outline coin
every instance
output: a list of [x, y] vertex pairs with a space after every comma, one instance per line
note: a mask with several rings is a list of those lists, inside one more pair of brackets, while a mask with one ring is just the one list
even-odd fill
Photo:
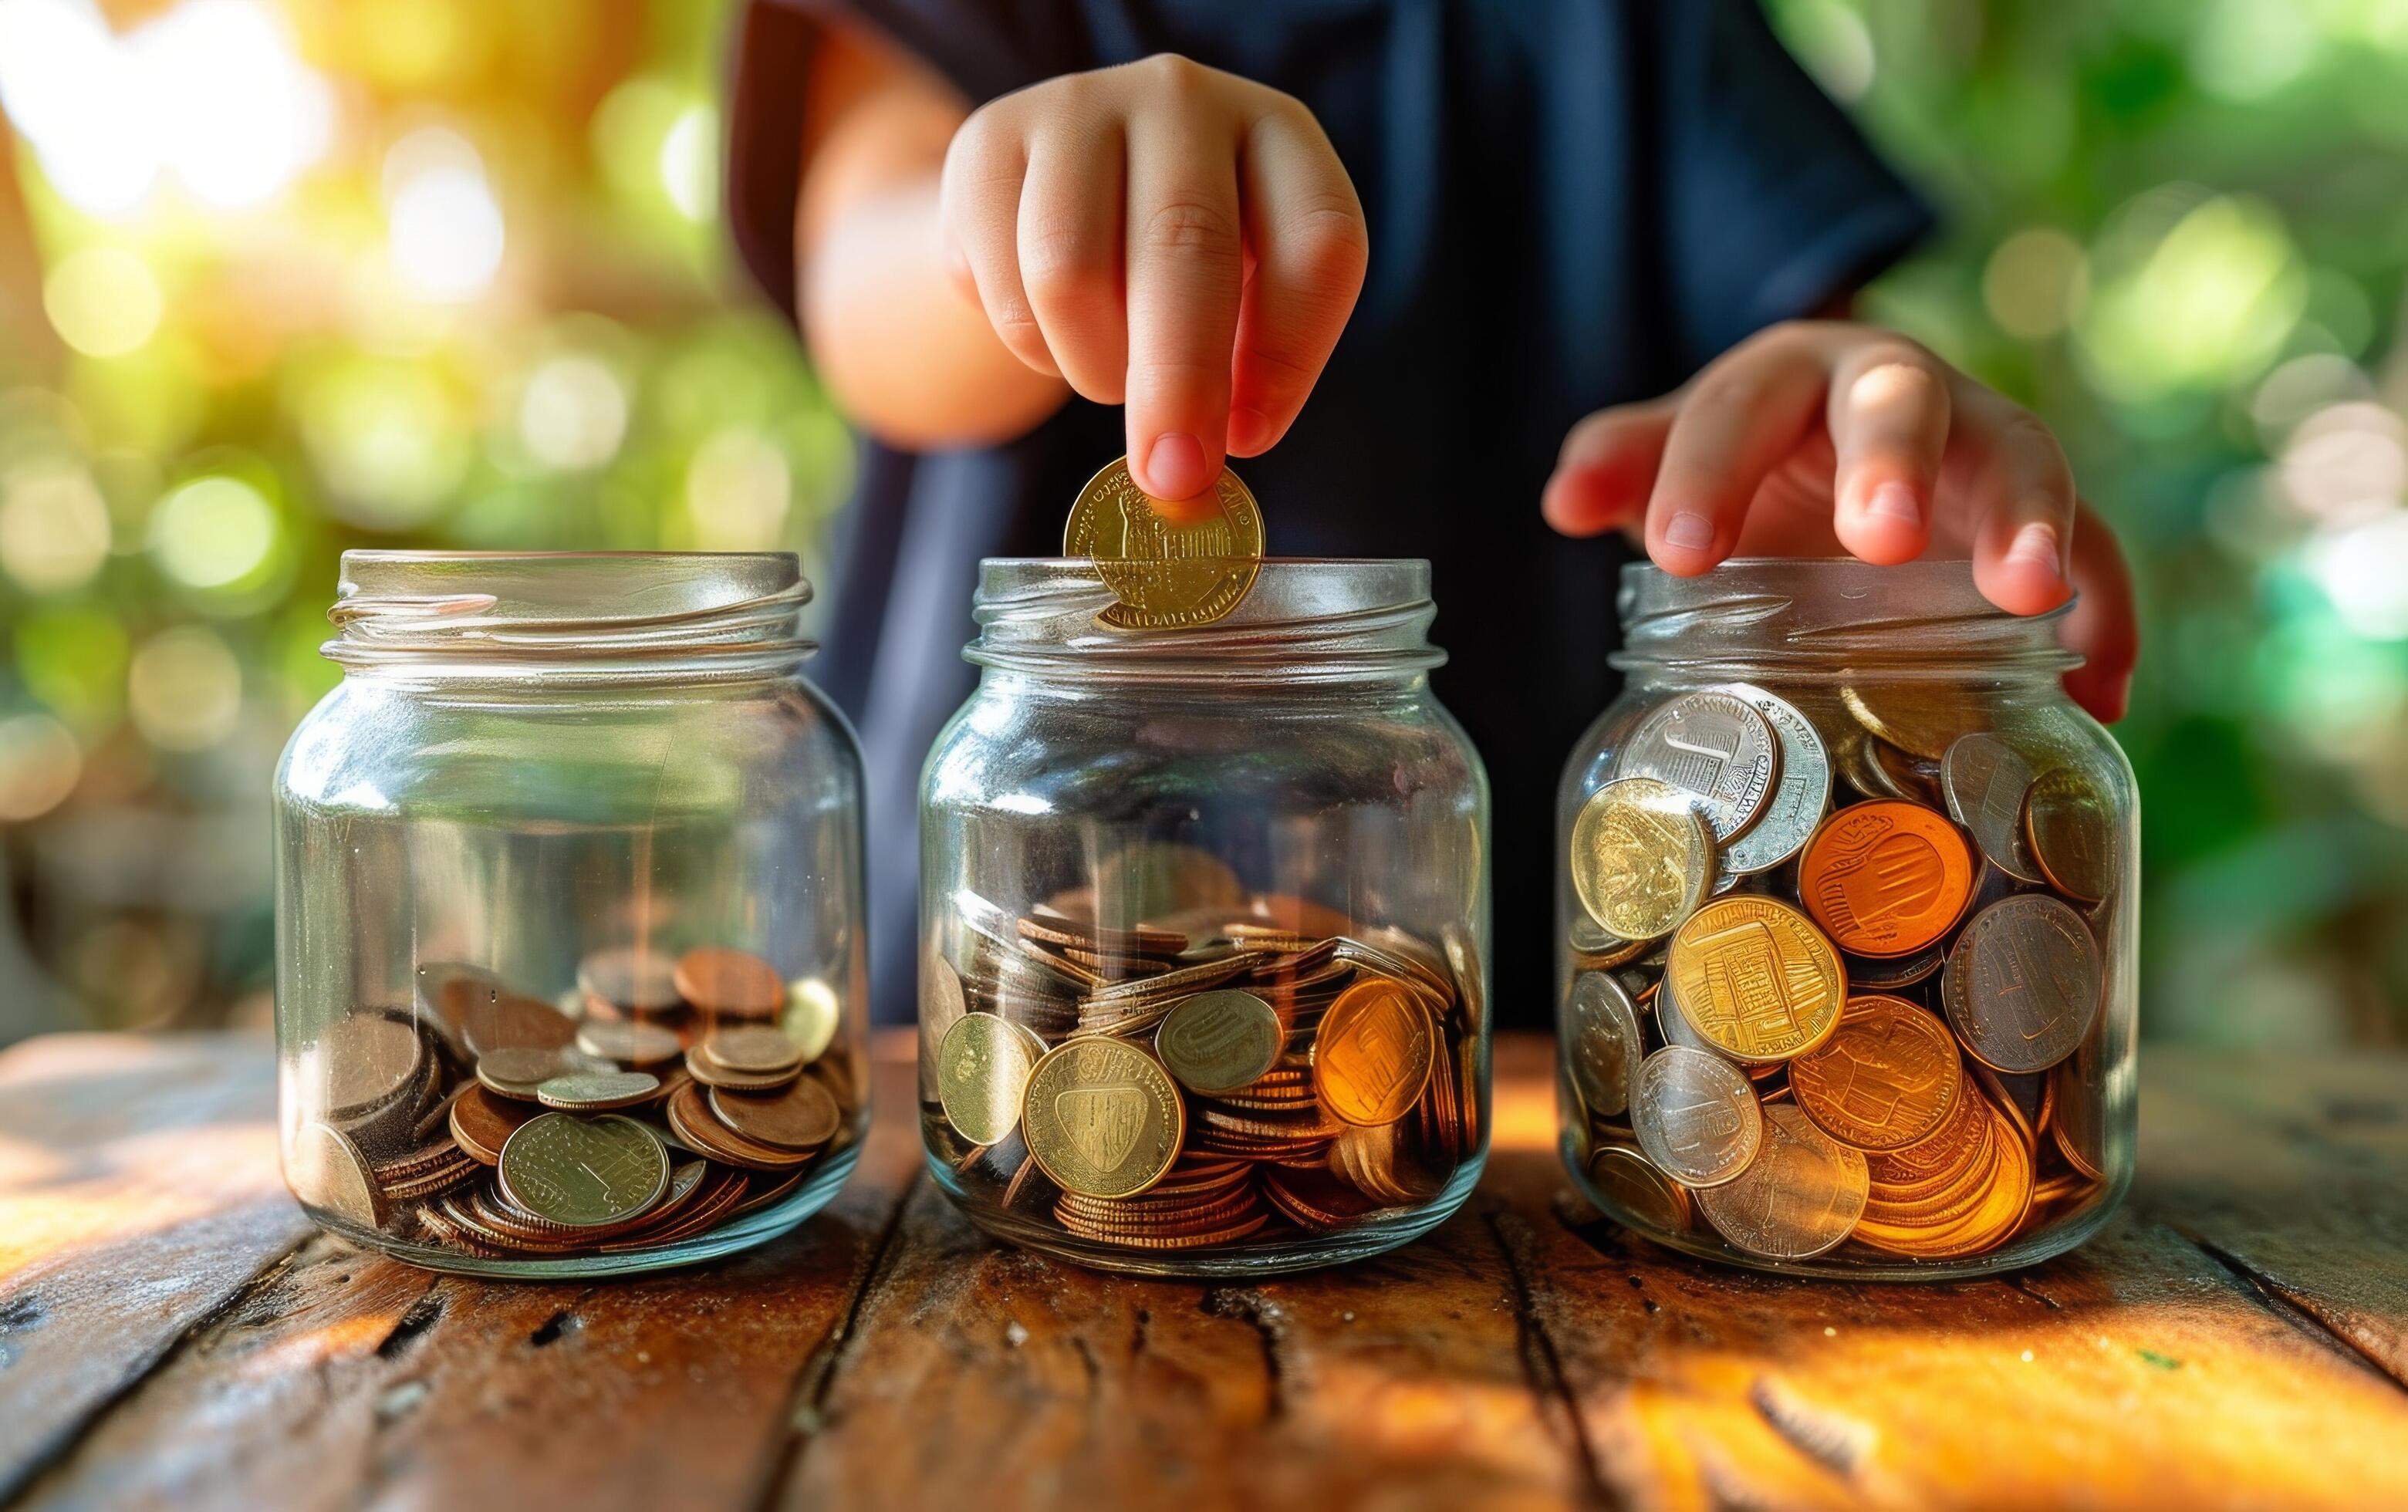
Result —
[[661, 1086], [658, 1077], [643, 1072], [606, 1072], [602, 1073], [573, 1073], [549, 1077], [536, 1086], [536, 1099], [542, 1106], [568, 1111], [595, 1112], [625, 1107], [652, 1101]]
[[1864, 1211], [1868, 1190], [1866, 1157], [1828, 1137], [1793, 1105], [1775, 1105], [1763, 1109], [1763, 1143], [1755, 1160], [1734, 1180], [1693, 1192], [1693, 1199], [1712, 1224], [1735, 1248], [1770, 1260], [1804, 1260], [1828, 1252], [1847, 1238]]
[[1945, 817], [1923, 806], [1898, 800], [1872, 800], [1838, 810], [1817, 831], [1799, 859], [1799, 900], [1839, 948], [1854, 954], [1885, 958], [1911, 954], [1935, 942], [1956, 922], [1971, 897], [1974, 879], [1972, 857], [1961, 833]]
[[623, 1020], [588, 1019], [576, 1030], [577, 1048], [590, 1055], [639, 1067], [662, 1064], [676, 1060], [682, 1050], [682, 1040], [676, 1031], [659, 1023]]
[[340, 1120], [355, 1120], [384, 1107], [409, 1091], [420, 1078], [426, 1049], [418, 1029], [408, 1016], [355, 1008], [332, 1023], [325, 1031], [320, 1057], [324, 1067], [322, 1104], [329, 1117]]
[[1182, 1085], [1200, 1092], [1229, 1091], [1252, 1083], [1276, 1064], [1286, 1038], [1276, 1009], [1253, 993], [1236, 990], [1214, 990], [1195, 993], [1181, 1000], [1165, 1017], [1155, 1034], [1155, 1049], [1165, 1066]]
[[2028, 794], [2024, 834], [2043, 880], [2061, 893], [2086, 904], [2102, 901], [2115, 886], [2116, 860], [2112, 810], [2105, 796], [2085, 775], [2071, 767], [2057, 767], [2034, 780]]
[[678, 995], [694, 1007], [729, 1016], [767, 1018], [775, 1015], [786, 1005], [786, 986], [777, 970], [766, 961], [751, 953], [724, 947], [707, 946], [689, 949], [678, 958], [672, 973], [672, 985]]
[[1763, 1136], [1761, 1108], [1748, 1079], [1727, 1062], [1709, 1053], [1670, 1045], [1652, 1053], [1639, 1066], [1631, 1124], [1642, 1150], [1659, 1169], [1684, 1187], [1700, 1189], [1717, 1186], [1739, 1177], [1759, 1153]]
[[288, 1184], [302, 1202], [354, 1224], [370, 1228], [381, 1227], [387, 1214], [384, 1198], [369, 1176], [368, 1163], [356, 1144], [345, 1134], [326, 1123], [312, 1121], [300, 1126], [285, 1154]]
[[499, 1049], [479, 1057], [476, 1068], [477, 1078], [487, 1090], [502, 1096], [526, 1102], [536, 1101], [538, 1085], [552, 1077], [576, 1072], [598, 1072], [617, 1069], [605, 1062], [599, 1062], [573, 1050], [528, 1049]]
[[661, 1140], [641, 1123], [616, 1113], [590, 1119], [564, 1113], [546, 1113], [515, 1130], [504, 1146], [498, 1174], [502, 1191], [513, 1202], [546, 1221], [573, 1228], [600, 1227], [618, 1223], [643, 1213], [662, 1197], [668, 1185], [669, 1159]]
[[1414, 992], [1392, 980], [1373, 978], [1350, 987], [1326, 1010], [1311, 1057], [1314, 1080], [1324, 1104], [1342, 1121], [1357, 1124], [1389, 1123], [1402, 1118], [1418, 1100], [1434, 1068], [1437, 1048], [1428, 1013]]
[[779, 1028], [750, 1025], [722, 1030], [708, 1036], [700, 1045], [710, 1060], [726, 1070], [748, 1076], [775, 1075], [795, 1070], [802, 1064], [801, 1051]]
[[1874, 994], [1850, 997], [1832, 1037], [1817, 1049], [1790, 1061], [1789, 1078], [1799, 1106], [1823, 1130], [1848, 1146], [1865, 1151], [1884, 1151], [1915, 1145], [1937, 1132], [1964, 1090], [1956, 1048], [1945, 1022], [1921, 1007], [1899, 997]]
[[1725, 1054], [1749, 1063], [1784, 1060], [1818, 1048], [1835, 1030], [1845, 997], [1845, 975], [1837, 952], [1801, 913], [1770, 897], [1741, 895], [1715, 900], [1698, 910], [1673, 934], [1666, 978], [1678, 1010], [1704, 1040]]
[[1021, 1121], [1023, 1097], [1028, 1075], [1046, 1047], [1032, 1032], [993, 1014], [968, 1012], [947, 1031], [937, 1055], [939, 1101], [949, 1123], [972, 1145], [990, 1146], [1000, 1143]]
[[1568, 1068], [1586, 1108], [1593, 1116], [1613, 1120], [1624, 1116], [1630, 1105], [1632, 1083], [1644, 1051], [1636, 1007], [1619, 983], [1604, 972], [1586, 972], [1575, 980], [1567, 1008]]
[[538, 1114], [536, 1108], [523, 1102], [496, 1096], [480, 1085], [469, 1084], [451, 1102], [448, 1125], [455, 1144], [474, 1160], [487, 1166], [498, 1164], [502, 1145], [518, 1127]]
[[1575, 820], [1570, 845], [1571, 878], [1584, 906], [1599, 927], [1623, 939], [1652, 939], [1672, 931], [1708, 897], [1714, 871], [1714, 834], [1705, 816], [1670, 785], [1651, 777], [1629, 777], [1605, 783], [1585, 801]]
[[2067, 1163], [2093, 1183], [2105, 1181], [2104, 1111], [2101, 1103], [2106, 1094], [2097, 1064], [2098, 1040], [2096, 1034], [2049, 1074], [2054, 1118], [2047, 1122], [2047, 1132]]
[[660, 1011], [678, 1006], [681, 1001], [675, 980], [674, 963], [669, 957], [642, 947], [612, 947], [592, 952], [580, 964], [577, 980], [580, 991], [607, 1005], [630, 1012]]
[[1616, 777], [1648, 777], [1662, 781], [1686, 794], [1707, 818], [1717, 844], [1729, 842], [1756, 822], [1773, 791], [1780, 768], [1781, 744], [1763, 715], [1732, 692], [1709, 690], [1681, 694], [1654, 708], [1625, 742], [1613, 766]]
[[920, 986], [918, 1075], [920, 1099], [924, 1104], [939, 1101], [938, 1050], [948, 1030], [969, 1010], [960, 975], [938, 948], [937, 940], [932, 935], [923, 958], [919, 977]]
[[1120, 601], [1097, 617], [1114, 628], [1160, 630], [1202, 626], [1225, 617], [1247, 595], [1258, 572], [1264, 549], [1263, 521], [1255, 499], [1226, 466], [1215, 484], [1216, 511], [1193, 525], [1172, 525], [1131, 478], [1125, 456], [1105, 466], [1082, 489], [1065, 530], [1064, 555], [1093, 560], [1098, 575]]
[[1985, 711], [1972, 692], [1951, 683], [1916, 681], [1882, 685], [1845, 685], [1839, 690], [1841, 703], [1867, 731], [1891, 746], [1936, 763], [1943, 757], [1949, 745], [1965, 731], [1982, 728], [1989, 722]]
[[480, 1056], [500, 1049], [557, 1049], [572, 1045], [579, 1030], [576, 1021], [547, 1002], [519, 995], [473, 993], [464, 1005], [462, 1034], [471, 1052]]
[[1623, 1146], [1604, 1146], [1590, 1155], [1586, 1169], [1590, 1184], [1611, 1210], [1617, 1207], [1636, 1217], [1641, 1223], [1678, 1234], [1691, 1225], [1691, 1200], [1686, 1191], [1670, 1179], [1640, 1153]]
[[1168, 1171], [1179, 1153], [1185, 1132], [1184, 1109], [1175, 1084], [1151, 1054], [1123, 1041], [1098, 1037], [1072, 1040], [1047, 1052], [1028, 1074], [1023, 1128], [1030, 1152], [1048, 1177], [1066, 1191], [1096, 1197], [1126, 1197], [1147, 1190]]
[[2033, 783], [2033, 771], [2024, 757], [2002, 738], [1993, 734], [1974, 731], [1952, 742], [1941, 766], [1942, 791], [1950, 814], [1970, 832], [1983, 855], [1998, 868], [2022, 882], [2038, 883], [2043, 880], [2024, 835], [2025, 797]]
[[747, 1138], [785, 1148], [814, 1149], [828, 1143], [841, 1126], [842, 1111], [824, 1085], [814, 1077], [803, 1077], [778, 1094], [751, 1094], [713, 1089], [708, 1094], [708, 1105], [714, 1115], [736, 1133]]
[[1778, 779], [1756, 821], [1727, 845], [1719, 862], [1724, 872], [1733, 876], [1750, 876], [1765, 872], [1791, 859], [1806, 845], [1829, 806], [1832, 762], [1812, 722], [1793, 705], [1750, 684], [1734, 684], [1724, 690], [1756, 712], [1778, 738]]
[[1953, 948], [1942, 978], [1942, 996], [1950, 1021], [1968, 1051], [1995, 1070], [2011, 1073], [2042, 1071], [2067, 1059], [2089, 1034], [2100, 1006], [2103, 980], [2097, 945], [2078, 913], [2058, 899], [2037, 893], [2009, 897], [1971, 919]]
[[1869, 991], [1890, 992], [1926, 981], [1942, 970], [1947, 955], [1945, 943], [1936, 943], [1916, 953], [1892, 958], [1842, 957], [1850, 987]]

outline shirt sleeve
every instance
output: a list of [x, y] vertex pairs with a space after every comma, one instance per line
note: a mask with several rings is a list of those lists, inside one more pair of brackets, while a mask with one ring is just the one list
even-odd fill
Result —
[[1810, 79], [1770, 32], [1756, 0], [1688, 0], [1662, 8], [1668, 50], [1663, 107], [1665, 255], [1683, 360], [1694, 370], [1763, 326], [1811, 313], [1887, 265], [1929, 232], [1935, 222], [1928, 207], [1871, 149], [1844, 112]]
[[733, 245], [753, 282], [791, 318], [796, 314], [795, 216], [800, 171], [804, 99], [814, 49], [826, 25], [838, 22], [865, 27], [925, 63], [976, 105], [1080, 65], [1069, 48], [1082, 32], [1062, 14], [1073, 0], [748, 0], [736, 25], [729, 66], [725, 200]]

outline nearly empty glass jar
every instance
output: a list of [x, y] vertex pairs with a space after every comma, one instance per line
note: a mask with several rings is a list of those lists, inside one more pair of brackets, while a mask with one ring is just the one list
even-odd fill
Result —
[[867, 1117], [861, 758], [848, 725], [796, 669], [812, 649], [796, 626], [810, 591], [793, 554], [538, 554], [346, 552], [327, 653], [346, 674], [293, 735], [277, 774], [277, 1005], [282, 1158], [289, 1185], [320, 1224], [419, 1265], [496, 1276], [578, 1276], [657, 1268], [723, 1254], [784, 1233], [829, 1200], [856, 1160]]
[[1087, 562], [1005, 560], [983, 563], [970, 656], [982, 678], [927, 757], [922, 798], [921, 1125], [933, 1178], [982, 1229], [1010, 1241], [1102, 1268], [1166, 1274], [1243, 1275], [1301, 1269], [1383, 1251], [1423, 1234], [1460, 1205], [1483, 1168], [1488, 1135], [1486, 792], [1480, 760], [1428, 687], [1429, 570], [1426, 562], [1271, 560], [1227, 617], [1197, 628], [1130, 632], [1097, 622], [1114, 598]]
[[1698, 1255], [1788, 1273], [1897, 1279], [1966, 1277], [2024, 1265], [2073, 1248], [2103, 1224], [2130, 1181], [2134, 1144], [2139, 803], [2129, 767], [2114, 740], [2063, 693], [2057, 613], [2019, 620], [1987, 604], [1962, 561], [1875, 567], [1850, 560], [1756, 560], [1683, 579], [1637, 564], [1623, 578], [1626, 690], [1573, 750], [1560, 794], [1561, 1126], [1564, 1158], [1588, 1195], [1612, 1216], [1658, 1242]]

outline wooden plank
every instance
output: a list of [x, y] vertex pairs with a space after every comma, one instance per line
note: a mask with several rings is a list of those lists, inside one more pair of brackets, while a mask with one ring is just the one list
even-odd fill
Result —
[[[781, 1471], [796, 1403], [808, 1409], [816, 1376], [920, 1166], [917, 1138], [908, 1120], [880, 1121], [845, 1191], [800, 1232], [723, 1264], [595, 1285], [498, 1283], [429, 1275], [325, 1237], [193, 1342], [78, 1445], [76, 1453], [33, 1489], [33, 1505], [326, 1507], [357, 1505], [730, 1506], [752, 1505]], [[875, 1094], [908, 1105], [912, 1082], [908, 1063], [882, 1061]]]
[[2142, 1133], [2142, 1167], [2147, 1178], [2134, 1198], [2135, 1209], [2189, 1237], [2268, 1300], [2344, 1344], [2402, 1385], [2408, 1387], [2408, 1062], [2385, 1054], [2273, 1059], [2153, 1049], [2147, 1059], [2149, 1093]]
[[1421, 1244], [1382, 1259], [1316, 1275], [1221, 1285], [1096, 1275], [984, 1241], [931, 1186], [907, 1210], [892, 1263], [873, 1284], [825, 1405], [824, 1426], [803, 1448], [782, 1505], [1005, 1506], [1086, 1505], [1467, 1507], [1586, 1501], [1592, 1488], [1564, 1404], [1544, 1386], [1543, 1344], [1531, 1338], [1495, 1223], [1504, 1216], [1484, 1195]]
[[265, 1037], [251, 1034], [165, 1037], [77, 1034], [30, 1040], [0, 1056], [0, 1500], [71, 1443], [88, 1420], [137, 1381], [186, 1334], [304, 1238], [310, 1228], [280, 1185], [273, 1129], [274, 1063]]

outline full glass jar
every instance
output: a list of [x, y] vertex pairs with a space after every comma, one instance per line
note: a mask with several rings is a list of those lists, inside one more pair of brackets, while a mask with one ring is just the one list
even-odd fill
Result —
[[1423, 1234], [1461, 1204], [1484, 1163], [1488, 1128], [1486, 791], [1480, 760], [1431, 691], [1427, 563], [1270, 560], [1236, 609], [1203, 628], [1128, 633], [1097, 622], [1114, 598], [1085, 561], [986, 561], [976, 600], [978, 687], [933, 747], [924, 772], [920, 1105], [932, 1177], [981, 1228], [1008, 1240], [1098, 1267], [1154, 1274], [1240, 1275], [1303, 1269], [1385, 1250]]
[[293, 735], [277, 773], [277, 1000], [281, 1146], [288, 1184], [319, 1224], [423, 1266], [490, 1275], [580, 1276], [656, 1268], [729, 1252], [786, 1232], [827, 1201], [856, 1160], [867, 1118], [861, 760], [851, 729], [796, 669], [812, 649], [796, 626], [810, 591], [792, 554], [499, 554], [348, 551], [325, 652], [346, 674]]
[[2017, 620], [1988, 605], [1961, 561], [1875, 567], [1853, 561], [1742, 560], [1685, 580], [1638, 564], [1623, 578], [1626, 690], [1574, 749], [1560, 791], [1560, 1142], [1570, 1170], [1601, 1209], [1656, 1241], [1693, 1254], [1786, 1273], [1892, 1279], [1977, 1276], [2029, 1263], [2075, 1247], [2103, 1224], [2129, 1184], [2134, 1149], [2138, 804], [2130, 770], [2114, 741], [2064, 695], [2057, 614]]

